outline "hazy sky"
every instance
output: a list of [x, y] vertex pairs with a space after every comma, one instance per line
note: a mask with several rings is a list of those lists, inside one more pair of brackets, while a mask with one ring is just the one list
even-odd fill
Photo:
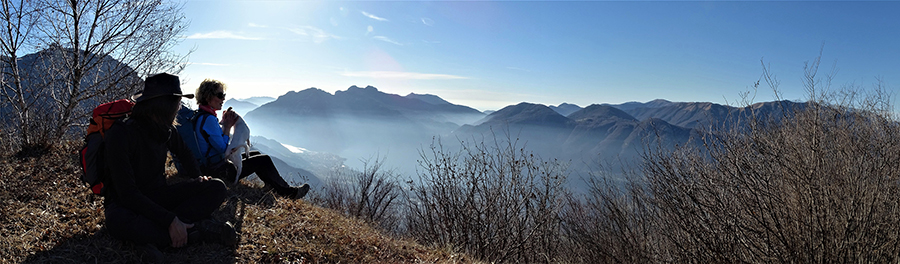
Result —
[[[186, 89], [195, 89], [204, 78], [220, 79], [229, 85], [228, 97], [278, 96], [290, 91], [316, 87], [332, 93], [352, 86], [372, 85], [385, 92], [403, 95], [413, 92], [435, 94], [453, 103], [466, 105], [482, 110], [495, 110], [520, 101], [553, 105], [567, 102], [585, 106], [595, 103], [642, 102], [660, 98], [676, 101], [734, 102], [760, 78], [762, 58], [780, 80], [785, 100], [806, 98], [801, 84], [804, 62], [814, 60], [824, 46], [821, 75], [838, 69], [832, 86], [855, 85], [870, 88], [879, 77], [890, 89], [900, 84], [900, 2], [757, 2], [753, 1], [721, 2], [491, 1], [249, 1], [195, 0], [185, 3], [185, 16], [191, 21], [184, 41], [176, 48], [179, 53], [194, 49], [189, 66], [180, 74], [187, 82]], [[756, 101], [771, 101], [774, 95], [766, 88], [759, 91]]]

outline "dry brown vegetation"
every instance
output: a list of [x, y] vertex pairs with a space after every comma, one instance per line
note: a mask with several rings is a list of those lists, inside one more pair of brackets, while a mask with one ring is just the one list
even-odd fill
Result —
[[576, 242], [579, 255], [588, 261], [642, 263], [893, 263], [900, 260], [900, 155], [900, 125], [876, 112], [815, 104], [807, 109], [799, 111], [792, 117], [775, 123], [759, 122], [747, 130], [708, 134], [702, 147], [655, 153], [647, 157], [642, 170], [644, 177], [634, 178], [632, 184], [623, 190], [602, 182], [596, 183], [586, 202], [573, 200], [569, 216], [568, 235]]
[[[564, 187], [566, 166], [557, 160], [543, 160], [508, 137], [460, 143], [460, 149], [444, 147], [439, 140], [422, 153], [417, 181], [408, 181], [402, 232], [424, 244], [445, 245], [486, 261], [501, 263], [669, 263], [893, 263], [900, 260], [900, 156], [900, 125], [892, 115], [890, 100], [880, 85], [870, 95], [848, 88], [836, 93], [817, 93], [815, 69], [809, 69], [806, 78], [811, 100], [799, 107], [761, 114], [745, 112], [738, 122], [723, 123], [729, 127], [710, 127], [698, 132], [697, 142], [677, 147], [649, 146], [638, 171], [628, 172], [631, 180], [626, 184], [599, 175], [590, 182], [590, 191], [584, 195], [572, 194]], [[777, 93], [777, 81], [766, 73], [764, 77]], [[360, 179], [371, 179], [373, 174], [362, 174]], [[763, 111], [749, 106], [750, 111]]]
[[308, 199], [318, 206], [335, 210], [344, 214], [370, 223], [382, 230], [397, 233], [401, 230], [400, 198], [402, 191], [397, 175], [393, 171], [382, 168], [385, 159], [376, 157], [363, 162], [362, 171], [344, 170], [339, 171], [328, 179], [320, 191], [311, 193]]
[[[879, 85], [867, 96], [848, 88], [838, 93], [822, 92], [815, 74], [818, 63], [817, 59], [807, 70], [805, 81], [811, 100], [804, 109], [788, 109], [787, 114], [778, 118], [750, 119], [740, 126], [706, 131], [700, 146], [687, 146], [668, 151], [658, 150], [646, 155], [641, 171], [633, 175], [629, 186], [620, 187], [598, 179], [585, 200], [572, 199], [567, 214], [566, 234], [574, 243], [574, 255], [585, 262], [630, 263], [895, 263], [900, 261], [900, 149], [900, 124], [891, 115], [890, 98]], [[763, 76], [773, 88], [777, 88], [777, 82], [767, 73]]]
[[[311, 205], [305, 201], [286, 199], [275, 196], [269, 190], [253, 185], [241, 184], [232, 188], [232, 195], [214, 216], [218, 219], [232, 221], [240, 233], [241, 241], [234, 249], [212, 244], [197, 244], [181, 249], [162, 249], [168, 262], [175, 263], [472, 263], [471, 259], [448, 250], [425, 247], [414, 242], [389, 236], [361, 221], [344, 217], [340, 213]], [[102, 198], [93, 196], [81, 182], [76, 150], [80, 144], [73, 143], [59, 146], [45, 155], [37, 157], [16, 157], [5, 155], [0, 158], [0, 213], [0, 263], [133, 263], [141, 260], [134, 245], [111, 238], [103, 226], [104, 220]]]
[[438, 139], [429, 150], [422, 151], [421, 168], [418, 181], [411, 181], [407, 201], [407, 226], [409, 234], [424, 243], [452, 245], [480, 259], [500, 263], [558, 262], [567, 252], [560, 233], [560, 216], [566, 191], [563, 184], [566, 180], [566, 164], [555, 160], [544, 160], [519, 145], [520, 143], [507, 134], [505, 138], [494, 137], [491, 142], [460, 142], [462, 150], [454, 151], [444, 147]]

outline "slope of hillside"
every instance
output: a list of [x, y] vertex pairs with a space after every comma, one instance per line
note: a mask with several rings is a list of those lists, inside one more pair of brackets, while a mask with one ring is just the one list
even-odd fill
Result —
[[452, 104], [445, 100], [435, 95], [429, 94], [421, 94], [411, 93], [403, 97], [408, 98], [417, 99], [433, 105], [447, 105]]
[[314, 187], [318, 186], [322, 186], [323, 180], [331, 174], [334, 170], [343, 166], [345, 159], [335, 155], [324, 153], [320, 153], [309, 151], [302, 153], [295, 153], [290, 150], [279, 142], [274, 140], [259, 136], [251, 136], [251, 148], [255, 149], [272, 157], [274, 162], [277, 159], [276, 166], [282, 175], [289, 175], [286, 178], [290, 184], [291, 180], [300, 183], [307, 183]]
[[236, 99], [229, 99], [223, 103], [223, 109], [226, 109], [230, 107], [239, 114], [243, 115], [257, 108], [259, 105], [254, 104], [249, 102]]
[[640, 107], [624, 110], [639, 120], [645, 120], [651, 118], [658, 118], [664, 120], [669, 123], [679, 126], [691, 128], [703, 125], [709, 125], [716, 122], [724, 120], [732, 112], [737, 108], [706, 102], [695, 102], [691, 103], [679, 102], [660, 107]]
[[568, 117], [576, 122], [576, 125], [572, 132], [563, 144], [572, 153], [577, 153], [576, 155], [572, 155], [568, 158], [575, 158], [575, 156], [586, 155], [592, 156], [597, 155], [601, 155], [605, 157], [614, 157], [619, 154], [626, 139], [632, 133], [639, 122], [635, 118], [616, 108], [608, 105], [598, 105], [594, 104], [571, 114]]
[[[616, 171], [635, 165], [648, 146], [672, 147], [689, 143], [692, 129], [671, 124], [663, 119], [650, 117], [645, 119], [637, 118], [613, 105], [603, 104], [594, 104], [576, 111], [564, 117], [549, 107], [537, 104], [522, 103], [506, 107], [481, 120], [477, 126], [464, 126], [454, 132], [458, 137], [480, 139], [479, 135], [501, 134], [508, 131], [511, 138], [525, 143], [529, 149], [548, 159], [555, 158], [569, 163], [570, 176], [574, 178], [588, 178], [599, 163], [605, 170]], [[629, 107], [637, 107], [643, 109], [651, 107], [665, 107], [671, 103], [662, 99], [645, 103], [629, 103]]]
[[593, 123], [613, 119], [629, 120], [638, 121], [635, 118], [623, 111], [615, 107], [606, 105], [598, 105], [594, 104], [569, 114], [567, 117], [578, 122], [588, 122]]
[[[212, 244], [197, 244], [181, 249], [162, 249], [164, 254], [170, 263], [467, 263], [474, 261], [462, 255], [423, 246], [406, 240], [393, 238], [360, 221], [343, 217], [335, 212], [314, 206], [302, 200], [283, 199], [252, 182], [231, 186], [231, 195], [223, 206], [214, 214], [215, 219], [233, 221], [241, 237], [240, 242], [234, 249]], [[80, 182], [76, 160], [78, 143], [69, 143], [39, 158], [19, 158], [3, 155], [0, 159], [0, 205], [0, 231], [3, 235], [0, 239], [0, 262], [27, 263], [134, 263], [140, 261], [140, 256], [134, 245], [111, 238], [104, 226], [102, 198], [92, 196]]]
[[678, 126], [689, 128], [696, 128], [702, 126], [720, 126], [740, 121], [752, 115], [759, 117], [768, 117], [777, 118], [793, 111], [804, 108], [807, 104], [788, 101], [777, 101], [757, 103], [746, 107], [736, 107], [706, 102], [672, 102], [658, 99], [643, 104], [639, 103], [614, 106], [642, 121], [651, 118], [657, 118]]
[[256, 96], [254, 97], [246, 98], [240, 100], [242, 101], [251, 103], [255, 105], [260, 106], [270, 102], [274, 101], [276, 98], [264, 96]]
[[637, 102], [633, 101], [615, 105], [605, 104], [602, 105], [607, 105], [615, 107], [619, 109], [627, 112], [634, 109], [639, 108], [659, 108], [668, 106], [674, 103], [667, 100], [661, 99], [656, 99], [645, 103]]
[[559, 145], [570, 133], [575, 126], [575, 122], [544, 105], [528, 103], [521, 103], [516, 105], [508, 106], [489, 115], [476, 123], [477, 125], [465, 125], [453, 132], [457, 138], [467, 138], [471, 137], [478, 138], [492, 134], [502, 138], [509, 137], [510, 140], [520, 140], [527, 145], [529, 149], [548, 157], [557, 157], [559, 153], [564, 152]]
[[477, 127], [482, 127], [490, 125], [506, 124], [515, 125], [528, 125], [548, 127], [569, 127], [573, 125], [572, 120], [569, 119], [550, 108], [544, 105], [528, 103], [522, 103], [505, 107], [491, 114], [478, 122]]

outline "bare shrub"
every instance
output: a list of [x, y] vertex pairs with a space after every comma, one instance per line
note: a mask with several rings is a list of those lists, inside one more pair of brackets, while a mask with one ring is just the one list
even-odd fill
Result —
[[780, 124], [766, 124], [747, 133], [710, 136], [707, 143], [708, 156], [695, 150], [678, 153], [660, 153], [651, 157], [644, 168], [648, 176], [649, 199], [658, 209], [661, 232], [676, 246], [675, 261], [759, 262], [896, 262], [900, 245], [898, 238], [900, 199], [896, 196], [900, 174], [900, 146], [898, 140], [900, 132], [896, 123], [873, 112], [816, 104]]
[[567, 261], [578, 263], [651, 263], [657, 260], [658, 250], [667, 247], [657, 244], [665, 240], [658, 233], [658, 227], [653, 225], [655, 220], [654, 208], [645, 199], [642, 186], [632, 181], [626, 187], [610, 181], [602, 175], [598, 175], [588, 181], [589, 193], [586, 197], [576, 196], [569, 196], [563, 215], [561, 230], [569, 247]]
[[[186, 27], [180, 4], [163, 1], [116, 0], [29, 0], [17, 1], [1, 0], [0, 7], [0, 65], [3, 74], [0, 82], [0, 107], [4, 107], [4, 130], [17, 130], [15, 141], [24, 148], [44, 148], [70, 136], [81, 135], [92, 108], [102, 102], [129, 97], [141, 88], [141, 77], [160, 71], [176, 73], [182, 68], [185, 57], [170, 52]], [[38, 51], [25, 57], [20, 53]]]
[[423, 171], [419, 172], [418, 182], [410, 181], [408, 227], [409, 233], [424, 243], [455, 247], [477, 258], [493, 262], [549, 262], [558, 258], [563, 251], [559, 229], [560, 222], [559, 215], [564, 202], [567, 165], [555, 160], [545, 161], [521, 147], [507, 135], [506, 140], [498, 140], [495, 136], [492, 145], [483, 141], [476, 143], [460, 141], [461, 151], [455, 152], [444, 148], [439, 139], [432, 143], [430, 150], [422, 151], [420, 165]]
[[391, 170], [383, 169], [384, 159], [377, 158], [364, 161], [362, 171], [354, 171], [350, 170], [342, 171], [327, 180], [321, 193], [316, 192], [313, 201], [320, 206], [342, 212], [346, 215], [355, 217], [376, 225], [384, 230], [391, 231], [397, 231], [401, 217], [398, 200], [402, 190], [396, 174]]
[[0, 3], [0, 46], [0, 68], [2, 72], [0, 76], [0, 117], [7, 121], [0, 123], [0, 129], [4, 130], [4, 148], [22, 144], [31, 144], [36, 141], [35, 136], [40, 130], [36, 128], [34, 124], [35, 116], [40, 116], [41, 109], [36, 103], [41, 94], [37, 87], [27, 87], [23, 83], [24, 75], [19, 64], [23, 51], [28, 49], [27, 45], [35, 43], [33, 33], [40, 20], [40, 8], [36, 1], [21, 1], [17, 3], [5, 0]]
[[[569, 215], [573, 216], [564, 227], [586, 262], [773, 263], [887, 263], [900, 261], [900, 198], [896, 195], [900, 188], [900, 124], [889, 115], [890, 104], [881, 84], [868, 96], [851, 88], [832, 93], [820, 87], [829, 85], [815, 75], [819, 59], [807, 65], [804, 82], [812, 99], [801, 109], [785, 109], [783, 116], [770, 119], [755, 115], [735, 127], [705, 131], [700, 146], [684, 146], [672, 151], [656, 151], [646, 154], [641, 177], [632, 177], [632, 184], [623, 190], [606, 184], [595, 185], [586, 201], [573, 200]], [[766, 71], [763, 77], [777, 93], [777, 81]]]

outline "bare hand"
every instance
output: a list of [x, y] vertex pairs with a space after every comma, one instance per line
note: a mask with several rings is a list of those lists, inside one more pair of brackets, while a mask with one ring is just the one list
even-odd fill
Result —
[[234, 111], [230, 108], [223, 112], [223, 114], [222, 119], [220, 123], [223, 127], [223, 131], [225, 131], [225, 133], [229, 133], [231, 127], [237, 122], [239, 115]]
[[169, 231], [170, 237], [172, 241], [172, 247], [178, 248], [183, 246], [187, 244], [188, 240], [187, 229], [193, 227], [193, 224], [186, 224], [181, 221], [178, 217], [175, 217], [169, 227]]
[[208, 176], [199, 176], [198, 179], [199, 182], [204, 182], [208, 181], [212, 179], [212, 177]]

